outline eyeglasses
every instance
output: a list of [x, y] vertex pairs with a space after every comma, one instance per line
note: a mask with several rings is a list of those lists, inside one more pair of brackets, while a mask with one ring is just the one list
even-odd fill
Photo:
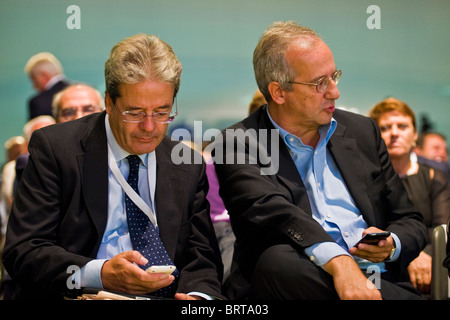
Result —
[[64, 118], [74, 118], [78, 113], [80, 109], [82, 114], [83, 113], [84, 116], [92, 113], [94, 113], [100, 110], [100, 106], [88, 105], [84, 105], [86, 106], [77, 107], [73, 107], [65, 108], [60, 110], [60, 116]]
[[175, 98], [175, 104], [176, 112], [153, 112], [152, 114], [148, 114], [143, 111], [138, 111], [132, 110], [123, 112], [117, 107], [119, 111], [123, 118], [122, 120], [125, 122], [134, 123], [139, 123], [144, 121], [145, 117], [152, 117], [156, 123], [169, 123], [173, 122], [175, 118], [178, 114], [177, 103]]
[[[316, 83], [306, 83], [300, 82], [290, 81], [287, 83], [295, 84], [312, 85], [316, 86], [316, 91], [320, 93], [324, 92], [328, 87], [330, 81], [330, 77], [326, 76], [319, 78]], [[342, 75], [342, 70], [337, 70], [331, 75], [331, 78], [337, 85]]]

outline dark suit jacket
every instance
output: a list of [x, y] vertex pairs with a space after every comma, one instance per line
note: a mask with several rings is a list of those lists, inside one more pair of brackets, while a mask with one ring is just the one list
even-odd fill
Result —
[[[108, 189], [108, 169], [105, 124], [105, 111], [65, 123], [49, 126], [34, 132], [29, 145], [30, 157], [22, 178], [9, 220], [6, 244], [3, 259], [5, 267], [13, 279], [18, 282], [24, 297], [30, 298], [32, 294], [39, 298], [60, 296], [73, 292], [67, 289], [66, 282], [68, 278], [67, 268], [71, 265], [82, 267], [96, 256], [107, 223]], [[174, 165], [171, 160], [171, 150], [176, 143], [166, 137], [156, 149], [157, 169], [157, 179], [155, 199], [161, 237], [172, 260], [180, 271], [178, 292], [200, 291], [221, 298], [222, 265], [217, 243], [209, 214], [209, 205], [205, 198], [208, 187], [204, 164], [189, 164]]]
[[[275, 175], [262, 175], [260, 170], [265, 162], [259, 161], [255, 164], [226, 164], [226, 158], [233, 158], [234, 149], [223, 151], [224, 164], [219, 163], [218, 157], [219, 143], [214, 151], [216, 171], [221, 185], [220, 193], [229, 212], [232, 225], [236, 238], [234, 262], [232, 268], [230, 297], [242, 298], [246, 293], [258, 258], [264, 250], [276, 244], [290, 244], [304, 255], [304, 248], [320, 242], [334, 241], [313, 218], [307, 193], [304, 185], [286, 146], [281, 138], [277, 138], [279, 146], [279, 170]], [[401, 254], [397, 262], [388, 263], [389, 267], [398, 276], [419, 253], [426, 244], [426, 229], [421, 216], [413, 207], [401, 182], [391, 165], [387, 151], [376, 124], [368, 118], [336, 109], [334, 116], [338, 124], [336, 129], [327, 146], [327, 150], [331, 153], [356, 204], [368, 225], [391, 231], [398, 235], [402, 245]], [[270, 129], [274, 129], [266, 112], [266, 107], [262, 107], [242, 121], [228, 129], [253, 129], [260, 139], [264, 129], [268, 129], [267, 150], [272, 154], [278, 150], [272, 150]], [[246, 139], [245, 144], [245, 153], [248, 161], [251, 147]], [[220, 141], [225, 141], [226, 129]]]
[[61, 80], [54, 84], [52, 87], [45, 91], [41, 92], [30, 99], [28, 104], [29, 110], [29, 120], [41, 115], [48, 115], [53, 116], [52, 110], [52, 106], [53, 96], [60, 91], [69, 85], [69, 82], [65, 81], [66, 80]]

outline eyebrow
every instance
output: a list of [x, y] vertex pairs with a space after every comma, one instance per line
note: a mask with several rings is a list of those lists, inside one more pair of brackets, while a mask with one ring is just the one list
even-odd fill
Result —
[[[134, 106], [130, 105], [132, 106], [126, 106], [122, 107], [129, 111], [134, 110], [132, 111], [139, 110], [144, 110], [145, 108]], [[159, 106], [151, 110], [154, 112], [155, 110], [162, 109], [168, 109], [172, 106], [168, 105], [161, 105], [163, 106]]]
[[[312, 80], [314, 82], [316, 82], [321, 79], [328, 76], [329, 75], [324, 75], [320, 76]], [[335, 73], [338, 69], [337, 70], [336, 66], [334, 70], [331, 74]]]

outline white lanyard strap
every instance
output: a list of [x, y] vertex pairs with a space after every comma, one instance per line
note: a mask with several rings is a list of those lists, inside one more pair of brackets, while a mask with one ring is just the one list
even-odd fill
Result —
[[108, 156], [109, 154], [108, 161], [109, 167], [112, 172], [119, 183], [122, 187], [122, 188], [133, 202], [146, 214], [156, 229], [157, 224], [154, 212], [152, 210], [148, 205], [136, 192], [128, 183], [123, 176], [120, 171], [117, 165], [115, 158], [108, 143]]

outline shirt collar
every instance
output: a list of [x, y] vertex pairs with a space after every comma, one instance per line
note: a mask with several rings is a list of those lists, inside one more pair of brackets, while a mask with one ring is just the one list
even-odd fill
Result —
[[[105, 126], [107, 138], [107, 141], [115, 158], [117, 163], [124, 159], [128, 156], [131, 154], [122, 148], [120, 146], [117, 142], [111, 129], [109, 122], [109, 116], [110, 115], [106, 114], [105, 119]], [[140, 158], [143, 165], [147, 167], [148, 161], [148, 154], [149, 156], [148, 152], [147, 154], [138, 155]]]
[[63, 74], [59, 74], [54, 76], [46, 83], [45, 88], [47, 90], [54, 86], [56, 83], [65, 79], [65, 76]]
[[[300, 138], [290, 133], [282, 128], [274, 121], [270, 115], [268, 106], [266, 107], [266, 111], [269, 118], [275, 128], [279, 130], [280, 135], [283, 139], [286, 144], [291, 147], [298, 147], [303, 147], [305, 146]], [[319, 132], [320, 138], [317, 147], [319, 147], [324, 141], [326, 145], [333, 134], [335, 130], [337, 125], [337, 121], [333, 118], [332, 118], [330, 123], [323, 125], [319, 127]], [[297, 143], [292, 143], [295, 139]]]

